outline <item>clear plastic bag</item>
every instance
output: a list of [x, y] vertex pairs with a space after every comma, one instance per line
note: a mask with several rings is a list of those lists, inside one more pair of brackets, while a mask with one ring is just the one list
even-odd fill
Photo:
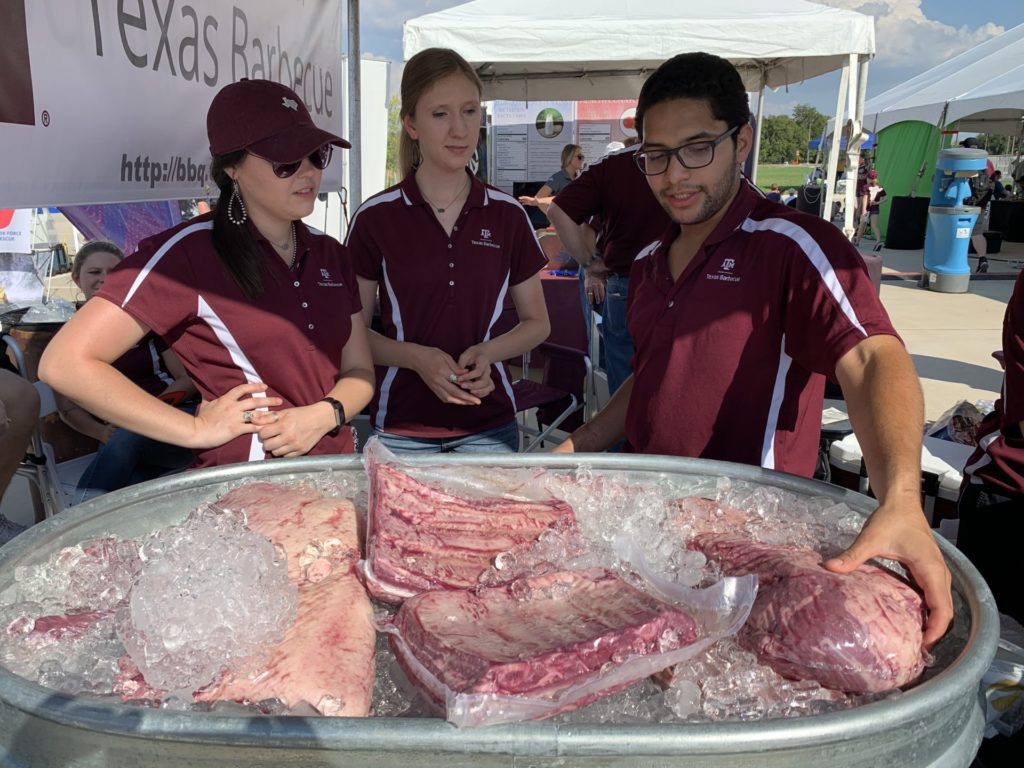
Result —
[[[580, 617], [567, 616], [548, 625], [548, 631], [565, 626], [567, 639], [561, 647], [547, 635], [534, 656], [507, 657], [507, 648], [496, 649], [491, 659], [481, 652], [474, 633], [458, 633], [458, 616], [448, 617], [457, 630], [441, 640], [448, 659], [459, 658], [460, 664], [441, 665], [417, 640], [410, 642], [401, 629], [401, 614], [439, 593], [427, 594], [405, 604], [397, 617], [378, 627], [391, 635], [392, 648], [411, 680], [441, 709], [449, 722], [463, 728], [546, 718], [577, 708], [630, 685], [675, 664], [698, 655], [720, 639], [735, 634], [746, 619], [756, 594], [756, 577], [726, 578], [705, 589], [691, 589], [662, 581], [655, 586], [642, 581], [633, 587], [621, 581], [623, 590], [638, 590], [646, 599], [663, 605], [658, 617], [675, 616], [676, 624], [667, 628], [653, 619], [651, 625], [627, 626], [609, 631], [606, 626], [599, 627], [592, 638], [580, 640], [578, 633], [568, 628], [581, 626]], [[536, 687], [520, 694], [474, 691], [479, 685], [462, 675], [467, 657], [473, 662], [470, 666], [489, 682], [495, 666], [500, 677], [504, 666], [510, 667], [513, 679], [525, 667], [524, 680], [537, 680]], [[497, 592], [506, 605], [514, 605], [520, 584], [538, 580], [517, 580], [507, 585], [474, 592], [444, 593], [445, 598], [471, 600], [470, 611], [478, 629], [486, 618], [478, 611], [477, 596], [485, 603]], [[570, 611], [578, 603], [564, 595], [545, 595], [535, 598], [523, 597], [524, 623], [530, 618], [530, 599], [541, 601], [539, 612], [543, 615], [551, 604]], [[566, 581], [615, 578], [610, 572], [559, 572], [542, 578]], [[677, 630], [680, 613], [693, 619], [696, 637], [686, 636]], [[638, 639], [652, 627], [661, 632], [656, 642], [641, 643]], [[639, 547], [624, 543], [625, 552], [639, 552]], [[609, 648], [623, 637], [627, 637], [609, 655]], [[551, 675], [537, 674], [549, 665]], [[562, 674], [563, 665], [571, 666], [571, 672]]]

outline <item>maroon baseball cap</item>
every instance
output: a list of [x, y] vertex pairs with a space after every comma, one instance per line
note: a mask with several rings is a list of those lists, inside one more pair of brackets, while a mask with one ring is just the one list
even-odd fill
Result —
[[316, 126], [301, 98], [290, 88], [274, 81], [262, 79], [242, 79], [221, 89], [213, 99], [207, 114], [207, 129], [211, 155], [215, 157], [244, 149], [273, 162], [284, 163], [294, 162], [306, 157], [323, 144], [330, 144], [345, 148], [352, 147], [348, 141]]

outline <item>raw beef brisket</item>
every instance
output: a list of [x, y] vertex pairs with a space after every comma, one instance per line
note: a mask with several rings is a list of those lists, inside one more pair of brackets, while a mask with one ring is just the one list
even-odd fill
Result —
[[547, 528], [570, 525], [574, 520], [572, 509], [563, 501], [514, 501], [503, 499], [470, 500], [459, 498], [432, 488], [391, 467], [379, 463], [371, 472], [372, 489], [367, 560], [363, 567], [367, 585], [375, 598], [394, 604], [423, 590], [473, 588], [498, 553], [532, 542]]
[[863, 566], [850, 574], [837, 574], [824, 569], [819, 554], [809, 549], [763, 544], [739, 536], [723, 534], [703, 534], [695, 536], [691, 545], [719, 564], [727, 575], [737, 576], [755, 572], [759, 580], [758, 594], [750, 615], [739, 636], [740, 642], [785, 677], [816, 680], [822, 685], [854, 693], [882, 692], [913, 681], [923, 670], [922, 641], [923, 606], [919, 594], [891, 573], [873, 566]]
[[[629, 658], [669, 652], [693, 643], [698, 633], [690, 615], [631, 586], [605, 570], [575, 572], [562, 571], [473, 592], [466, 590], [441, 590], [423, 593], [404, 602], [393, 622], [402, 642], [391, 642], [396, 656], [420, 687], [437, 702], [444, 702], [440, 684], [457, 693], [486, 693], [556, 699], [568, 689], [624, 663]], [[577, 708], [624, 685], [619, 684], [581, 700], [569, 701], [561, 711]], [[435, 680], [420, 679], [423, 670]], [[418, 664], [410, 664], [410, 654]]]
[[326, 715], [367, 716], [370, 712], [374, 670], [375, 635], [370, 600], [354, 572], [354, 564], [360, 553], [356, 509], [349, 500], [322, 498], [312, 490], [264, 483], [251, 483], [238, 488], [215, 502], [223, 508], [240, 509], [246, 512], [248, 526], [284, 548], [287, 553], [289, 578], [299, 587], [299, 606], [297, 619], [275, 651], [268, 665], [249, 678], [223, 679], [196, 695], [197, 700], [212, 701], [222, 699], [257, 701], [276, 697], [293, 706], [304, 700]]

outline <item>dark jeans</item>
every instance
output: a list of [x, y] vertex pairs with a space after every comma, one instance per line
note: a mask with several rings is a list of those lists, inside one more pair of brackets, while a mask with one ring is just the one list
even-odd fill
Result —
[[993, 593], [999, 610], [1024, 624], [1024, 591], [1020, 588], [1023, 575], [1021, 561], [1021, 543], [1024, 539], [1024, 496], [998, 492], [981, 485], [969, 485], [962, 493], [958, 503], [960, 521], [957, 546], [979, 571]]
[[122, 429], [117, 429], [109, 441], [100, 447], [96, 455], [79, 480], [73, 503], [78, 504], [105, 493], [158, 477], [187, 467], [194, 459], [194, 452], [190, 449], [165, 443]]

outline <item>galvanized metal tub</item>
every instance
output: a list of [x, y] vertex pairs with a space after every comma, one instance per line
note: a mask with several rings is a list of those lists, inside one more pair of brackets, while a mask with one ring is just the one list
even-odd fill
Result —
[[[940, 541], [953, 575], [957, 617], [970, 628], [957, 640], [946, 638], [945, 657], [955, 659], [924, 682], [897, 696], [846, 711], [786, 720], [700, 724], [622, 725], [567, 725], [541, 721], [461, 731], [439, 719], [369, 718], [240, 717], [141, 709], [55, 693], [0, 668], [0, 766], [107, 768], [114, 766], [267, 766], [438, 766], [692, 766], [718, 768], [820, 766], [969, 766], [984, 730], [978, 682], [994, 656], [1000, 628], [993, 598], [974, 568], [953, 548]], [[245, 478], [279, 480], [330, 473], [351, 477], [363, 472], [359, 457], [317, 457], [217, 468], [158, 480], [104, 496], [36, 526], [0, 550], [0, 591], [12, 583], [15, 566], [40, 563], [57, 549], [103, 533], [134, 536], [179, 520], [198, 502], [211, 499]], [[656, 456], [594, 455], [584, 459], [594, 469], [650, 473], [652, 478], [671, 476], [726, 476], [837, 500], [866, 515], [876, 505], [872, 499], [836, 487], [740, 465]], [[493, 466], [568, 468], [580, 464], [581, 456], [519, 455], [485, 463]], [[453, 466], [480, 467], [481, 457], [460, 456], [444, 459]], [[416, 457], [410, 463], [437, 463], [438, 457]]]

